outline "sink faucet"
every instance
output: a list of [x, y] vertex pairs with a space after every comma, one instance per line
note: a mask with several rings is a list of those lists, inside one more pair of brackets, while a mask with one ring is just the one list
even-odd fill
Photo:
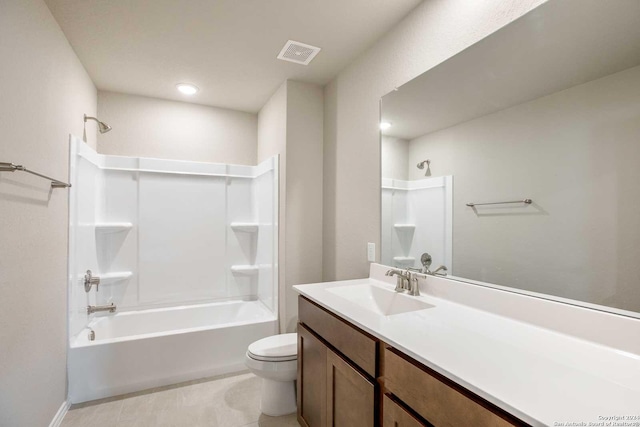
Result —
[[407, 288], [409, 295], [415, 296], [419, 296], [420, 294], [419, 290], [418, 277], [415, 273], [408, 271], [407, 271], [409, 278], [409, 285]]
[[395, 291], [398, 292], [408, 291], [409, 295], [416, 296], [420, 296], [419, 292], [418, 279], [417, 275], [409, 269], [404, 270], [404, 271], [396, 269], [390, 269], [384, 274], [387, 276], [397, 276]]
[[387, 276], [392, 276], [396, 275], [396, 283], [395, 292], [401, 292], [409, 288], [409, 282], [410, 278], [409, 275], [409, 271], [404, 271], [396, 269], [390, 269], [384, 274]]

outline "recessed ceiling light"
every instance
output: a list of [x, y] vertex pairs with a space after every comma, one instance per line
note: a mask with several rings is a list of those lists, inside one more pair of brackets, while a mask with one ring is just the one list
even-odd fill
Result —
[[389, 129], [392, 125], [390, 122], [381, 122], [380, 125], [380, 129], [383, 130]]
[[177, 89], [182, 93], [186, 95], [192, 95], [198, 92], [199, 88], [194, 85], [185, 83], [181, 83], [176, 85]]

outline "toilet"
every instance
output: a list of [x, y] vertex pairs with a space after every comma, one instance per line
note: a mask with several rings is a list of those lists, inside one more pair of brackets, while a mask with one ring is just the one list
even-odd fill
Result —
[[297, 374], [297, 333], [291, 333], [271, 336], [254, 342], [248, 346], [245, 361], [246, 365], [252, 373], [262, 379], [260, 408], [262, 413], [269, 416], [281, 416], [296, 412], [296, 397], [295, 382]]

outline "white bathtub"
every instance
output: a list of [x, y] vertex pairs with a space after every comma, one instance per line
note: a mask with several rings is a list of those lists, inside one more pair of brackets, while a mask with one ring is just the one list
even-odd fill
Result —
[[277, 318], [260, 301], [233, 301], [226, 302], [126, 312], [97, 317], [88, 325], [95, 333], [95, 341], [88, 340], [89, 330], [84, 330], [71, 342], [68, 360], [70, 403], [78, 403], [190, 380], [244, 370], [244, 356], [248, 345], [255, 340], [277, 333]]

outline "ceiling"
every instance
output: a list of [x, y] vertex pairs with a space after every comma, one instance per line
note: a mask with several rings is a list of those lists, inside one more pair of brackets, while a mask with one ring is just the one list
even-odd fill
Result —
[[[45, 0], [75, 51], [99, 90], [111, 91], [191, 102], [257, 113], [284, 80], [291, 79], [324, 85], [352, 60], [370, 46], [422, 0], [155, 0]], [[277, 56], [288, 39], [320, 47], [322, 51], [308, 66], [277, 60]], [[201, 89], [195, 96], [187, 97], [177, 91], [175, 85], [181, 82], [193, 83]]]
[[632, 67], [640, 65], [640, 1], [619, 2], [617, 8], [600, 0], [564, 0], [548, 2], [462, 52], [383, 97], [382, 102], [382, 120], [393, 124], [383, 134], [408, 140], [476, 118]]

